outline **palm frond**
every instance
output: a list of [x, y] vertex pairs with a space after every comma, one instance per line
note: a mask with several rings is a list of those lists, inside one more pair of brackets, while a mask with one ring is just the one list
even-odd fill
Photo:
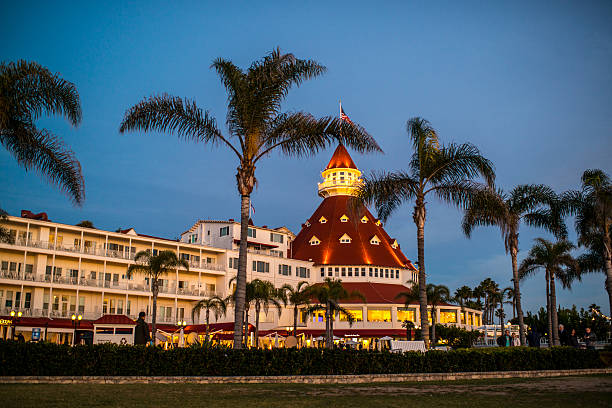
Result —
[[415, 198], [420, 186], [419, 181], [407, 174], [402, 172], [386, 173], [382, 172], [378, 173], [373, 172], [363, 179], [363, 183], [357, 188], [357, 197], [367, 205], [374, 204], [378, 216], [383, 222], [387, 220], [391, 213], [402, 204]]
[[510, 216], [504, 194], [501, 190], [497, 191], [490, 189], [482, 189], [474, 193], [464, 214], [462, 222], [462, 228], [466, 236], [470, 237], [474, 228], [478, 226], [498, 226], [501, 232], [504, 237], [513, 229], [512, 220]]
[[462, 180], [470, 180], [479, 176], [483, 177], [489, 187], [493, 186], [495, 179], [494, 165], [491, 161], [482, 156], [477, 147], [469, 143], [461, 144], [455, 144], [453, 143], [438, 149], [430, 155], [427, 160], [422, 163], [421, 174], [427, 179], [427, 183], [437, 184], [442, 183], [450, 183]]
[[15, 158], [18, 164], [27, 171], [34, 170], [42, 177], [65, 193], [76, 205], [81, 205], [85, 198], [85, 189], [81, 166], [71, 149], [63, 143], [61, 139], [53, 135], [45, 129], [39, 130], [33, 125], [22, 123], [12, 122], [10, 129], [0, 128], [0, 142]]

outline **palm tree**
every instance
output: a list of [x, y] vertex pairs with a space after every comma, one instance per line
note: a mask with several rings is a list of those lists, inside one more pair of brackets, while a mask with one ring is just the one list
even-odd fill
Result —
[[280, 318], [282, 311], [282, 306], [287, 303], [284, 291], [274, 287], [273, 283], [265, 280], [256, 279], [250, 282], [253, 286], [253, 300], [255, 308], [255, 317], [256, 321], [255, 328], [255, 343], [256, 347], [259, 347], [259, 325], [260, 313], [262, 309], [267, 316], [270, 305], [276, 307]]
[[326, 278], [324, 283], [312, 286], [311, 289], [312, 296], [317, 300], [319, 304], [311, 306], [307, 309], [308, 315], [318, 311], [324, 311], [325, 315], [326, 329], [326, 347], [330, 349], [333, 347], [333, 322], [337, 313], [344, 313], [350, 326], [354, 321], [354, 316], [346, 309], [340, 305], [340, 301], [355, 298], [362, 299], [365, 303], [365, 297], [358, 291], [353, 291], [349, 292], [342, 284], [341, 279], [337, 279]]
[[450, 144], [446, 146], [440, 145], [437, 133], [427, 120], [416, 117], [407, 121], [407, 129], [413, 148], [413, 152], [407, 170], [388, 173], [372, 174], [364, 179], [364, 183], [359, 189], [359, 198], [367, 204], [374, 204], [380, 218], [385, 221], [401, 204], [415, 200], [413, 219], [417, 229], [417, 233], [420, 318], [424, 339], [428, 345], [428, 328], [425, 257], [424, 250], [424, 230], [426, 219], [426, 197], [433, 195], [443, 202], [460, 207], [466, 204], [478, 184], [473, 181], [478, 175], [483, 176], [488, 184], [493, 184], [495, 176], [493, 164], [481, 155], [478, 149], [470, 144]]
[[571, 256], [570, 251], [576, 247], [571, 242], [564, 240], [553, 243], [541, 238], [535, 238], [536, 243], [531, 249], [528, 256], [522, 262], [519, 269], [519, 277], [523, 279], [535, 273], [540, 269], [544, 269], [547, 289], [547, 300], [550, 340], [552, 345], [559, 345], [558, 332], [557, 333], [558, 323], [556, 300], [555, 277], [559, 278], [563, 286], [567, 288], [571, 287], [573, 280], [580, 278], [578, 262]]
[[[438, 306], [443, 303], [447, 302], [451, 300], [450, 292], [447, 286], [441, 285], [427, 284], [427, 295], [428, 303], [431, 307], [431, 315], [432, 323], [431, 327], [432, 333], [432, 344], [435, 344], [435, 328]], [[407, 291], [402, 291], [396, 295], [396, 299], [403, 298], [405, 305], [408, 306], [414, 302], [420, 300], [420, 287], [418, 283], [411, 281], [407, 282], [412, 285]], [[423, 327], [421, 327], [422, 334], [424, 331]]]
[[164, 94], [145, 99], [127, 111], [120, 127], [120, 132], [140, 130], [169, 132], [187, 140], [225, 146], [236, 155], [239, 163], [236, 176], [237, 187], [241, 198], [241, 229], [239, 253], [239, 263], [236, 286], [234, 348], [241, 348], [244, 299], [246, 295], [247, 239], [250, 204], [250, 196], [256, 183], [255, 169], [261, 159], [268, 156], [275, 150], [290, 156], [307, 156], [338, 142], [362, 152], [382, 151], [372, 137], [361, 127], [339, 118], [325, 117], [318, 119], [305, 112], [281, 113], [281, 104], [293, 85], [298, 86], [304, 81], [325, 73], [325, 67], [312, 60], [297, 59], [291, 54], [282, 54], [278, 48], [264, 58], [255, 62], [245, 71], [239, 68], [230, 61], [218, 57], [212, 64], [228, 93], [228, 108], [226, 120], [230, 136], [225, 136], [217, 126], [216, 120], [192, 101]]
[[227, 309], [227, 301], [220, 297], [215, 295], [211, 297], [202, 299], [195, 304], [192, 309], [192, 321], [195, 321], [195, 317], [200, 315], [201, 310], [205, 310], [206, 332], [206, 341], [209, 342], [209, 335], [210, 313], [212, 311], [214, 315], [216, 321], [221, 317], [226, 315]]
[[513, 283], [514, 294], [519, 324], [520, 337], [521, 345], [525, 345], [525, 328], [520, 293], [517, 254], [519, 249], [518, 237], [521, 220], [529, 226], [542, 228], [560, 237], [566, 237], [566, 228], [562, 218], [562, 212], [558, 196], [549, 187], [542, 185], [519, 185], [508, 193], [488, 189], [479, 191], [473, 198], [465, 212], [462, 225], [465, 236], [470, 237], [475, 226], [495, 226], [499, 227], [504, 240], [506, 253], [510, 254], [512, 263]]
[[[244, 340], [244, 347], [247, 348], [248, 346], [249, 330], [249, 318], [250, 306], [254, 299], [255, 293], [255, 285], [252, 280], [251, 282], [247, 282], [245, 290], [245, 297], [244, 302], [242, 308], [243, 312], [243, 316], [242, 321], [244, 322], [244, 326], [239, 327], [240, 332], [244, 331], [244, 338], [240, 336], [241, 341]], [[235, 287], [234, 291], [230, 298], [236, 310], [237, 306], [237, 292]], [[237, 280], [236, 275], [229, 280], [229, 287], [231, 287], [233, 282]], [[234, 335], [234, 340], [236, 337]]]
[[46, 129], [38, 129], [34, 122], [43, 115], [61, 115], [75, 128], [81, 121], [82, 115], [80, 101], [75, 85], [63, 79], [57, 74], [53, 74], [46, 68], [37, 63], [21, 60], [0, 64], [0, 142], [26, 171], [35, 170], [48, 181], [55, 185], [77, 205], [81, 205], [84, 200], [85, 188], [80, 164], [73, 152], [62, 140]]
[[293, 305], [294, 308], [293, 313], [293, 335], [297, 337], [297, 325], [299, 309], [300, 306], [305, 306], [309, 305], [311, 297], [311, 288], [307, 281], [300, 281], [295, 288], [288, 284], [283, 285], [281, 288], [285, 293], [287, 299], [289, 303]]
[[[465, 316], [465, 306], [467, 301], [473, 297], [473, 292], [469, 286], [465, 285], [461, 287], [456, 289], [454, 294], [454, 298], [456, 302], [460, 304], [461, 310], [461, 316]], [[462, 323], [467, 325], [467, 319]]]
[[612, 182], [608, 174], [598, 169], [585, 171], [582, 176], [582, 191], [567, 191], [563, 196], [568, 212], [576, 216], [575, 225], [578, 236], [578, 244], [588, 249], [587, 253], [580, 257], [585, 272], [604, 272], [606, 276], [605, 286], [608, 293], [610, 309], [612, 313]]
[[75, 225], [78, 226], [86, 228], [95, 228], [93, 222], [88, 220], [84, 220], [80, 222]]
[[487, 278], [481, 282], [475, 290], [478, 295], [484, 299], [483, 314], [483, 324], [489, 324], [493, 323], [493, 313], [495, 308], [494, 303], [494, 295], [499, 292], [499, 287], [497, 283], [490, 278]]
[[[12, 237], [8, 228], [6, 228], [2, 225], [0, 225], [0, 242], [8, 243], [12, 243]], [[0, 222], [7, 221], [8, 219], [8, 215], [9, 215], [5, 210], [1, 209], [0, 210]]]
[[139, 251], [135, 256], [134, 263], [128, 267], [126, 275], [129, 279], [135, 273], [142, 273], [150, 279], [150, 286], [152, 294], [152, 337], [155, 342], [156, 336], [157, 299], [159, 292], [159, 280], [169, 272], [181, 267], [189, 271], [189, 265], [187, 261], [183, 259], [179, 259], [175, 253], [171, 251], [160, 251], [157, 255], [153, 255], [148, 251]]

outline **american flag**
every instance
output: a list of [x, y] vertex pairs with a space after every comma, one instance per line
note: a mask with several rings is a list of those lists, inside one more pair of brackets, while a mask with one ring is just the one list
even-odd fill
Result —
[[351, 124], [353, 124], [353, 123], [343, 110], [342, 106], [340, 104], [340, 119], [345, 121]]

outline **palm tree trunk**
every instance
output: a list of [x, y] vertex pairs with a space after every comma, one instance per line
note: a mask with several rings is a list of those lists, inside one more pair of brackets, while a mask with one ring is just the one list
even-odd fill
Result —
[[296, 338], [297, 336], [297, 323], [298, 313], [298, 309], [297, 305], [294, 305], [294, 321], [293, 328], [294, 326], [293, 334]]
[[548, 269], [545, 270], [546, 288], [547, 310], [548, 339], [549, 343], [549, 347], [553, 345], [553, 334], [552, 315], [551, 308], [550, 285], [550, 277]]
[[429, 326], [427, 308], [426, 277], [424, 247], [424, 227], [426, 219], [426, 211], [424, 201], [424, 197], [417, 197], [415, 208], [414, 207], [413, 219], [417, 227], [418, 268], [419, 284], [419, 299], [420, 309], [421, 331], [426, 348], [429, 348]]
[[258, 348], [259, 346], [259, 319], [260, 307], [261, 307], [259, 302], [255, 302], [255, 311], [256, 315], [255, 320], [256, 318], [255, 333], [255, 347]]
[[206, 310], [206, 335], [205, 337], [207, 343], [209, 340], [209, 315], [210, 311], [208, 307]]
[[558, 332], [558, 317], [556, 305], [556, 296], [555, 279], [554, 272], [550, 272], [550, 289], [551, 317], [551, 321], [553, 332], [552, 330], [553, 345], [557, 346], [560, 345], [559, 337]]
[[518, 238], [515, 233], [512, 245], [510, 249], [512, 261], [514, 294], [516, 305], [516, 310], [518, 318], [519, 326], [519, 330], [520, 342], [521, 346], [526, 346], [526, 337], [524, 321], [523, 312], [521, 304], [521, 296], [519, 282], [519, 278], [517, 262], [518, 244]]
[[609, 302], [610, 312], [612, 315], [612, 242], [610, 238], [610, 234], [608, 229], [604, 224], [604, 262], [605, 266], [606, 278], [605, 284], [608, 294], [609, 298]]
[[247, 306], [245, 306], [244, 329], [244, 344], [245, 348], [248, 348], [249, 332], [249, 309], [251, 309]]
[[335, 313], [331, 310], [330, 309], [329, 331], [330, 347], [328, 348], [332, 349], [334, 344], [334, 338], [333, 340], [334, 335], [333, 333], [334, 315]]
[[[248, 227], [250, 204], [250, 194], [241, 194], [241, 227], [239, 253], [239, 265], [237, 274], [236, 285], [234, 323], [234, 349], [238, 349], [242, 348], [242, 337], [243, 333], [242, 329], [244, 312], [244, 306], [246, 294], [246, 279], [247, 257], [247, 249]], [[245, 334], [248, 336], [248, 332]]]
[[436, 316], [437, 312], [436, 308], [432, 306], [432, 312], [431, 310], [432, 318], [432, 325], [431, 329], [432, 333], [431, 339], [432, 345], [434, 345], [436, 341]]
[[158, 287], [158, 283], [157, 279], [153, 280], [152, 281], [152, 308], [153, 306], [152, 315], [152, 334], [151, 336], [153, 340], [153, 343], [155, 346], [156, 342], [156, 329], [157, 307], [157, 299], [159, 290]]
[[326, 347], [329, 349], [333, 348], [332, 347], [332, 341], [330, 333], [331, 333], [330, 305], [327, 302], [325, 311], [326, 329]]

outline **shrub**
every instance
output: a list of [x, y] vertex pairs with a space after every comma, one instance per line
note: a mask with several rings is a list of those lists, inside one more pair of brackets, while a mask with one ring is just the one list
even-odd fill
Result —
[[454, 349], [463, 348], [471, 348], [481, 334], [479, 331], [473, 330], [469, 331], [455, 326], [447, 326], [440, 324], [436, 324], [436, 337], [439, 339], [446, 340], [449, 346]]
[[419, 373], [432, 372], [467, 372], [521, 370], [540, 370], [586, 368], [599, 368], [604, 366], [596, 350], [578, 350], [566, 347], [554, 347], [550, 349], [539, 349], [520, 347], [480, 349], [464, 349], [448, 351], [410, 352], [402, 354], [361, 350], [289, 349], [264, 349], [234, 350], [223, 347], [193, 347], [164, 350], [158, 347], [124, 346], [109, 344], [70, 346], [47, 343], [21, 343], [9, 341], [0, 341], [0, 376], [39, 376], [43, 375], [88, 376], [218, 376], [365, 374]]

